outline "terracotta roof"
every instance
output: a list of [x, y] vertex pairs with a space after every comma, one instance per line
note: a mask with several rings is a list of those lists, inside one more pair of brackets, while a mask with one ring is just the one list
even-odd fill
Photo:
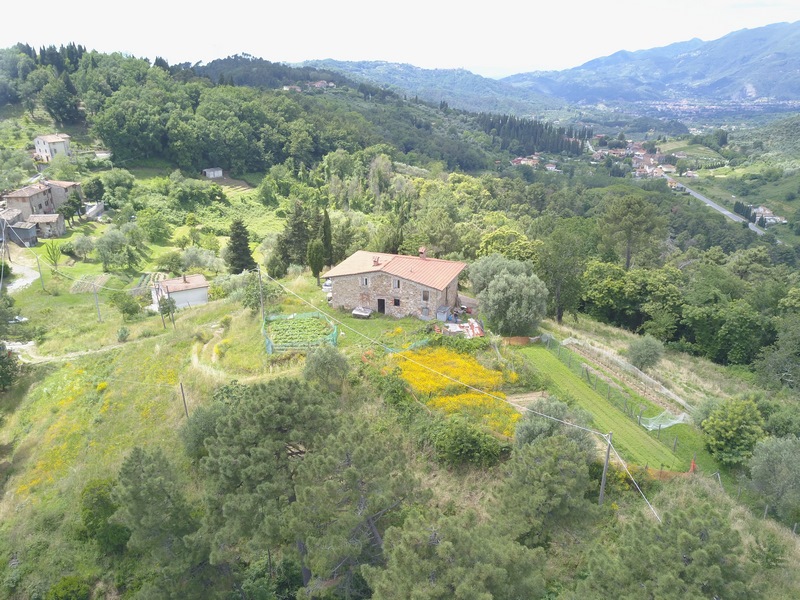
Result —
[[75, 186], [79, 186], [80, 184], [79, 182], [65, 181], [51, 180], [47, 180], [46, 183], [48, 185], [52, 185], [64, 188], [67, 188]]
[[352, 255], [326, 273], [324, 277], [334, 277], [376, 272], [382, 272], [429, 287], [441, 290], [447, 287], [461, 272], [466, 267], [465, 263], [432, 258], [413, 256], [358, 251]]
[[25, 220], [33, 223], [40, 223], [57, 222], [62, 215], [56, 214], [32, 214]]
[[12, 191], [4, 197], [30, 197], [50, 189], [45, 185], [37, 183], [25, 187], [18, 190]]
[[171, 293], [188, 290], [209, 287], [208, 282], [202, 274], [193, 274], [181, 277], [159, 281], [154, 284], [154, 287], [160, 287], [165, 291]]
[[48, 143], [55, 143], [60, 142], [71, 139], [69, 135], [65, 134], [50, 134], [46, 135], [38, 136], [37, 139], [40, 139]]

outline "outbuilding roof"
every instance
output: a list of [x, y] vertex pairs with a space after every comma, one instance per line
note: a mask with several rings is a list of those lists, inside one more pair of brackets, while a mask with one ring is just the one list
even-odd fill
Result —
[[159, 287], [165, 292], [172, 293], [189, 290], [210, 287], [203, 274], [193, 274], [176, 278], [163, 280], [156, 282], [153, 287]]
[[336, 277], [376, 272], [383, 272], [431, 288], [441, 290], [445, 289], [461, 272], [466, 267], [466, 263], [418, 256], [398, 255], [383, 253], [375, 253], [361, 250], [356, 252], [326, 273], [325, 277]]
[[55, 213], [53, 214], [33, 214], [28, 216], [27, 221], [33, 223], [53, 223], [58, 221], [63, 218], [60, 214]]

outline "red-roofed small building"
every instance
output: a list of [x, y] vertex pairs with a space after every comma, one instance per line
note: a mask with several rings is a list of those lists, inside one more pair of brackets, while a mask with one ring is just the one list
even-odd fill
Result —
[[458, 305], [458, 276], [466, 267], [465, 263], [427, 257], [425, 248], [420, 248], [418, 256], [399, 255], [358, 251], [323, 275], [331, 280], [331, 306], [352, 311], [356, 307], [369, 308], [377, 312], [399, 317], [414, 316], [425, 320], [435, 318], [440, 308], [445, 307], [451, 308]]
[[176, 308], [186, 308], [191, 306], [207, 304], [209, 284], [202, 274], [193, 274], [171, 279], [167, 279], [155, 282], [151, 290], [151, 294], [154, 306], [158, 306], [159, 302], [161, 298], [169, 298], [175, 301]]

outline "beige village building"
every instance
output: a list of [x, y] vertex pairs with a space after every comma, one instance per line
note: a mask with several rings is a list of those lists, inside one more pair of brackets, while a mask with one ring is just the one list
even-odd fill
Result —
[[351, 310], [357, 307], [369, 308], [374, 311], [398, 317], [413, 316], [426, 320], [436, 317], [439, 310], [446, 307], [451, 308], [458, 305], [458, 276], [466, 267], [465, 263], [427, 257], [425, 248], [420, 248], [419, 256], [413, 256], [357, 251], [324, 275], [331, 280], [331, 305], [335, 308]]
[[34, 139], [34, 146], [35, 150], [34, 159], [49, 163], [55, 155], [63, 154], [69, 156], [71, 155], [70, 144], [70, 136], [66, 134], [57, 133], [47, 135], [39, 136]]

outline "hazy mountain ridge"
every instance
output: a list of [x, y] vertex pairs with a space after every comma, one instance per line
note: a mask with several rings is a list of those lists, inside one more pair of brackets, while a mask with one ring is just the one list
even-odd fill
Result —
[[450, 107], [477, 112], [512, 113], [523, 114], [557, 106], [563, 102], [546, 95], [519, 88], [506, 82], [483, 77], [464, 69], [425, 69], [408, 64], [379, 61], [341, 61], [327, 59], [307, 62], [302, 65], [343, 73], [354, 79], [379, 84], [402, 94], [429, 102], [447, 101]]
[[696, 39], [663, 47], [633, 52], [621, 51], [606, 57], [595, 59], [575, 68], [562, 71], [525, 73], [506, 77], [503, 81], [533, 92], [551, 94], [573, 102], [582, 102], [699, 99], [718, 101], [735, 101], [760, 98], [779, 100], [800, 100], [800, 47], [800, 22], [775, 24], [759, 28], [736, 31], [714, 41], [704, 42]]
[[800, 101], [800, 22], [776, 24], [733, 32], [717, 40], [706, 42], [696, 38], [666, 46], [632, 52], [624, 50], [589, 61], [578, 67], [560, 71], [540, 71], [513, 75], [499, 80], [489, 79], [462, 69], [425, 69], [406, 64], [371, 61], [348, 62], [331, 60], [309, 61], [305, 65], [344, 73], [354, 78], [369, 81], [430, 102], [446, 101], [451, 107], [474, 111], [528, 114], [569, 103], [587, 104], [610, 103], [695, 101], [711, 103], [766, 101]]

